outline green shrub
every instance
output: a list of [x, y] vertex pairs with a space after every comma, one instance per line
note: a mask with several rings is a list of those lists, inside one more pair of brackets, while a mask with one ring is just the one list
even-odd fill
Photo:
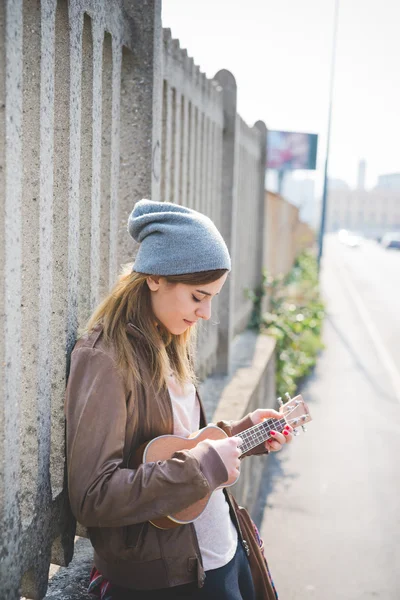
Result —
[[[317, 262], [313, 252], [308, 249], [299, 255], [293, 268], [285, 278], [281, 277], [271, 278], [267, 273], [263, 273], [262, 285], [253, 292], [247, 292], [253, 303], [253, 310], [249, 326], [276, 339], [276, 374], [277, 392], [279, 396], [283, 396], [287, 391], [291, 395], [295, 393], [297, 385], [300, 379], [307, 375], [315, 364], [319, 352], [323, 347], [321, 336], [321, 331], [324, 315], [324, 306], [319, 293]], [[269, 311], [265, 313], [261, 311], [264, 295], [268, 296]]]

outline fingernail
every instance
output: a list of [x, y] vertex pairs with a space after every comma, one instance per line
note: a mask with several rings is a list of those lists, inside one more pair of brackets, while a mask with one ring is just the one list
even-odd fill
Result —
[[288, 431], [289, 431], [289, 426], [287, 425], [284, 429]]
[[284, 429], [283, 433], [285, 436], [289, 435], [289, 432], [285, 430]]
[[276, 435], [276, 432], [275, 431], [270, 431], [270, 435], [274, 435], [272, 436]]

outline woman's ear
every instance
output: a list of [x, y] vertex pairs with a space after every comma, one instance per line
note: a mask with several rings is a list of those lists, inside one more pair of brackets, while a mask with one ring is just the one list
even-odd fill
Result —
[[148, 276], [146, 279], [147, 284], [150, 290], [154, 292], [158, 290], [160, 286], [160, 277], [158, 276]]

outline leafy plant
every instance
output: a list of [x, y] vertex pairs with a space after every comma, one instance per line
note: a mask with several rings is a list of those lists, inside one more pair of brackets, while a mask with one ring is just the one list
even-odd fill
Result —
[[[253, 310], [250, 321], [249, 326], [276, 339], [276, 379], [278, 395], [282, 396], [287, 392], [294, 394], [299, 380], [309, 373], [316, 362], [318, 353], [323, 347], [321, 332], [324, 315], [324, 306], [319, 293], [317, 262], [313, 252], [307, 249], [299, 255], [294, 266], [286, 277], [281, 276], [273, 278], [264, 271], [261, 286], [252, 292], [248, 292], [248, 296], [253, 300]], [[268, 312], [262, 312], [263, 298], [267, 295], [268, 301]]]

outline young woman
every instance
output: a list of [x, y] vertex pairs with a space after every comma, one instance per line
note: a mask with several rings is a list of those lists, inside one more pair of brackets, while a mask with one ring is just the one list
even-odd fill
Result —
[[[276, 411], [257, 409], [238, 422], [218, 423], [230, 436], [219, 441], [203, 440], [193, 450], [176, 452], [170, 459], [142, 464], [135, 463], [135, 452], [142, 444], [164, 434], [186, 436], [206, 425], [204, 412], [195, 386], [194, 357], [194, 337], [197, 321], [210, 319], [212, 299], [221, 291], [231, 267], [228, 249], [211, 219], [195, 211], [178, 205], [143, 200], [136, 204], [128, 222], [129, 233], [140, 244], [133, 268], [125, 272], [109, 295], [94, 312], [73, 351], [66, 396], [67, 446], [69, 492], [72, 509], [78, 521], [87, 527], [94, 550], [94, 565], [90, 589], [112, 600], [202, 598], [224, 600], [255, 599], [248, 561], [238, 537], [234, 515], [221, 486], [239, 472], [240, 432], [268, 417], [280, 417]], [[205, 511], [193, 523], [166, 530], [155, 527], [150, 521], [175, 513], [193, 504], [213, 491]], [[274, 432], [266, 443], [253, 450], [253, 455], [278, 450], [293, 437], [289, 426], [283, 433]]]

